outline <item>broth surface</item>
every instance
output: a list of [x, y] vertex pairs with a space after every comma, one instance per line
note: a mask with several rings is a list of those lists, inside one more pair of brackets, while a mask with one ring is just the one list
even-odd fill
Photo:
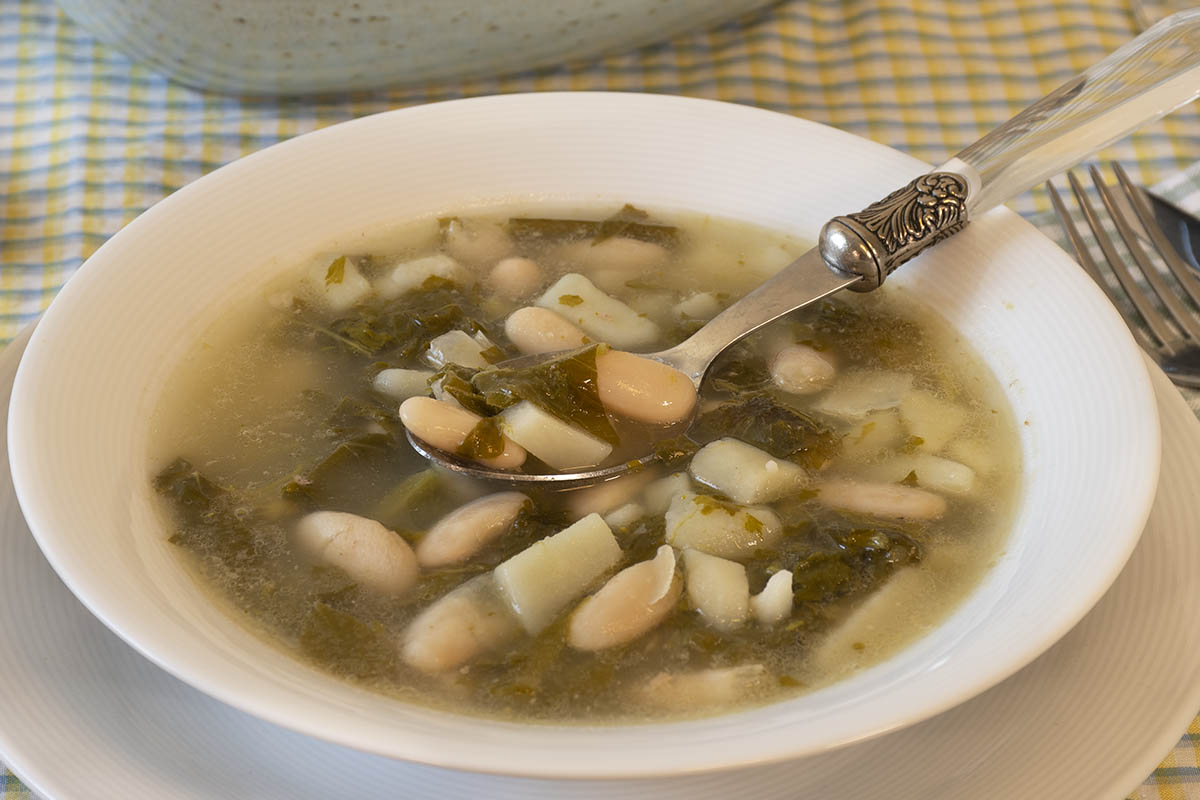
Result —
[[[297, 547], [297, 525], [313, 511], [333, 510], [376, 520], [414, 546], [446, 514], [497, 489], [434, 471], [405, 443], [397, 401], [374, 388], [373, 380], [383, 369], [434, 369], [427, 362], [429, 340], [452, 329], [485, 336], [493, 359], [520, 355], [504, 332], [507, 315], [531, 304], [564, 274], [577, 273], [654, 325], [658, 335], [632, 349], [649, 352], [675, 344], [805, 250], [806, 243], [744, 223], [686, 214], [618, 215], [608, 209], [499, 211], [405, 225], [368, 253], [322, 254], [227, 314], [205, 334], [169, 381], [152, 422], [151, 468], [178, 551], [217, 600], [274, 643], [347, 679], [407, 701], [473, 714], [552, 722], [639, 721], [704, 715], [810, 691], [887, 657], [933, 627], [968, 594], [1002, 550], [1019, 486], [1019, 443], [1011, 413], [995, 380], [946, 322], [897, 291], [842, 295], [788, 317], [737, 345], [714, 365], [700, 398], [696, 445], [679, 438], [687, 425], [663, 428], [608, 416], [620, 438], [605, 464], [638, 456], [657, 438], [677, 457], [670, 467], [630, 477], [630, 489], [585, 499], [582, 493], [535, 492], [509, 529], [462, 563], [422, 571], [414, 587], [394, 597]], [[782, 522], [783, 539], [738, 558], [753, 596], [782, 568], [793, 572], [791, 609], [779, 623], [713, 624], [684, 589], [663, 620], [627, 644], [586, 652], [567, 642], [573, 610], [618, 571], [653, 558], [666, 536], [664, 514], [644, 512], [649, 483], [683, 470], [699, 445], [727, 435], [778, 455], [783, 451], [807, 473], [805, 485], [763, 504]], [[588, 507], [605, 516], [634, 505], [608, 526], [621, 551], [617, 563], [590, 582], [536, 636], [523, 632], [455, 667], [433, 673], [406, 664], [401, 644], [413, 619], [447, 593], [566, 528]], [[922, 521], [830, 506], [833, 488], [842, 479], [932, 493], [946, 502], [943, 515]], [[829, 387], [804, 395], [782, 389], [772, 370], [772, 354], [791, 344], [812, 349], [836, 365]], [[385, 303], [378, 295], [396, 265], [448, 251], [476, 285], [433, 278]], [[500, 256], [530, 258], [539, 268], [535, 284], [511, 300], [498, 294], [493, 269]], [[365, 297], [345, 308], [330, 308], [327, 293], [356, 277], [371, 287]], [[741, 509], [718, 490], [690, 479], [686, 488], [714, 507]], [[810, 427], [797, 448], [787, 442], [798, 418]], [[692, 571], [680, 559], [674, 574], [685, 588]], [[591, 227], [548, 222], [568, 217], [597, 221]], [[379, 329], [393, 338], [376, 348]]]

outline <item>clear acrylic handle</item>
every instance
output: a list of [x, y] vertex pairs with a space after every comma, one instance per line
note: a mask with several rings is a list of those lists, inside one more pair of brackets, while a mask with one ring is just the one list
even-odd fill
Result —
[[988, 210], [1062, 172], [1098, 150], [1200, 96], [1200, 8], [1175, 13], [1161, 21], [957, 154], [952, 160], [938, 169], [965, 175], [970, 185], [967, 203], [968, 217]]
[[835, 217], [823, 228], [819, 241], [821, 257], [837, 275], [859, 278], [849, 289], [868, 292], [879, 286], [897, 267], [965, 226], [968, 220], [1074, 166], [1084, 158], [1147, 123], [1200, 96], [1200, 10], [1176, 12], [981, 138], [931, 173], [922, 176], [860, 212]]

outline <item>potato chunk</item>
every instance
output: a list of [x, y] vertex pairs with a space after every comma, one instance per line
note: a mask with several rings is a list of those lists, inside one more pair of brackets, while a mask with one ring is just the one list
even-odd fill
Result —
[[535, 635], [548, 626], [567, 605], [587, 591], [593, 582], [618, 562], [622, 552], [611, 531], [598, 514], [591, 514], [556, 534], [534, 544], [496, 567], [493, 573], [501, 595], [513, 610], [528, 633]]
[[563, 497], [570, 519], [578, 519], [593, 513], [605, 514], [631, 501], [647, 484], [652, 476], [645, 472], [633, 472], [596, 484], [566, 492]]
[[386, 276], [377, 282], [376, 289], [384, 299], [393, 299], [407, 292], [420, 289], [430, 277], [448, 281], [458, 286], [468, 288], [474, 284], [474, 279], [471, 273], [456, 261], [445, 255], [437, 254], [398, 263], [390, 270]]
[[751, 612], [760, 624], [767, 626], [778, 624], [790, 616], [793, 608], [793, 573], [788, 570], [781, 570], [770, 577], [760, 593], [749, 598]]
[[735, 562], [691, 549], [683, 551], [688, 599], [707, 623], [721, 630], [732, 630], [743, 625], [749, 614], [750, 604], [749, 585], [744, 566]]
[[722, 304], [713, 292], [696, 292], [685, 299], [674, 305], [673, 309], [677, 316], [686, 319], [696, 319], [707, 321], [711, 319], [721, 312]]
[[807, 482], [807, 475], [801, 467], [788, 461], [777, 459], [769, 453], [737, 439], [724, 438], [707, 444], [692, 459], [689, 470], [697, 481], [719, 491], [736, 502], [744, 504], [768, 502], [779, 499], [803, 487]]
[[372, 381], [372, 387], [380, 393], [397, 400], [404, 400], [410, 397], [421, 396], [428, 396], [430, 392], [429, 380], [435, 374], [431, 371], [399, 368], [388, 368], [380, 371]]
[[563, 421], [528, 401], [522, 401], [505, 410], [500, 416], [500, 427], [505, 436], [555, 469], [562, 470], [578, 469], [598, 465], [613, 451], [611, 445]]
[[321, 304], [335, 312], [344, 312], [366, 299], [372, 293], [372, 288], [368, 280], [358, 270], [355, 259], [344, 255], [333, 259], [316, 261], [309, 269], [305, 276], [305, 285]]
[[842, 440], [842, 457], [854, 460], [862, 460], [869, 459], [888, 449], [894, 448], [903, 440], [904, 430], [897, 411], [892, 409], [870, 413], [848, 431]]
[[618, 646], [634, 640], [660, 623], [676, 605], [682, 590], [682, 582], [676, 572], [674, 551], [669, 545], [661, 545], [653, 559], [636, 564], [617, 573], [600, 590], [583, 601], [572, 615], [568, 631], [568, 644], [577, 649], [593, 651]]
[[773, 382], [781, 389], [792, 394], [807, 395], [821, 391], [831, 384], [836, 374], [836, 368], [831, 357], [805, 344], [795, 343], [781, 348], [770, 361], [770, 370]]
[[692, 484], [688, 473], [678, 472], [655, 481], [647, 485], [642, 495], [642, 503], [649, 514], [656, 515], [665, 514], [675, 497], [691, 491]]
[[439, 368], [447, 364], [455, 364], [474, 369], [485, 369], [490, 364], [482, 355], [484, 350], [491, 346], [491, 343], [481, 336], [474, 337], [462, 330], [454, 330], [438, 336], [430, 340], [425, 356], [428, 362]]
[[767, 508], [756, 506], [742, 508], [724, 503], [710, 496], [688, 492], [674, 496], [666, 513], [665, 540], [677, 548], [692, 548], [721, 558], [738, 559], [750, 558], [757, 549], [775, 544], [783, 536], [782, 524], [774, 512]]
[[860, 420], [873, 411], [898, 407], [911, 390], [913, 381], [912, 375], [882, 370], [859, 370], [848, 372], [820, 398], [814, 407], [820, 412], [848, 420]]
[[572, 273], [563, 276], [536, 301], [537, 305], [555, 312], [579, 327], [592, 338], [622, 349], [648, 347], [659, 339], [661, 332], [655, 323], [639, 314], [622, 302], [604, 293], [583, 275]]
[[933, 577], [924, 569], [911, 567], [897, 570], [880, 589], [869, 597], [817, 645], [812, 654], [812, 663], [825, 672], [848, 671], [861, 663], [870, 663], [877, 660], [879, 648], [888, 645], [895, 631], [906, 630], [911, 624], [912, 609], [928, 603], [930, 596], [936, 589]]
[[921, 448], [935, 454], [947, 445], [968, 419], [968, 410], [927, 391], [918, 390], [907, 394], [899, 405], [900, 415], [910, 433], [922, 440]]

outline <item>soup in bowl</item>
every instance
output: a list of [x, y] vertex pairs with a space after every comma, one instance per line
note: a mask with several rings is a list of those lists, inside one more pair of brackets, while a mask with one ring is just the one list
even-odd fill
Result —
[[[543, 94], [448, 103], [368, 118], [303, 137], [235, 163], [159, 204], [106, 245], [64, 290], [33, 338], [13, 396], [12, 455], [20, 502], [49, 560], [90, 609], [149, 658], [216, 697], [290, 727], [370, 751], [447, 766], [548, 776], [633, 776], [709, 769], [813, 753], [915, 722], [985, 689], [1035, 657], [1080, 618], [1114, 578], [1136, 541], [1153, 495], [1158, 443], [1152, 396], [1136, 346], [1088, 279], [1009, 212], [991, 213], [903, 269], [876, 296], [836, 298], [761, 332], [718, 363], [698, 396], [653, 419], [604, 391], [605, 376], [680, 338], [803, 250], [829, 215], [864, 205], [922, 170], [915, 161], [833, 130], [753, 109], [669, 97]], [[470, 459], [513, 458], [512, 469], [549, 470], [613, 463], [656, 447], [665, 463], [596, 489], [552, 495], [470, 484], [430, 471], [404, 444], [402, 426], [431, 438], [430, 412], [472, 421], [447, 447]], [[491, 365], [551, 341], [568, 352], [538, 375], [502, 373]]]

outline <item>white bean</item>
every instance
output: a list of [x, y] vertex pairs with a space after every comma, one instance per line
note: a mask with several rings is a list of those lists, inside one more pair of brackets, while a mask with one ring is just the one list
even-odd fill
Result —
[[406, 542], [397, 534], [376, 521], [345, 512], [319, 511], [308, 514], [297, 523], [294, 533], [295, 544], [309, 557], [318, 562], [340, 568], [364, 587], [384, 594], [399, 595], [407, 591], [416, 581], [419, 572], [416, 557]]
[[600, 242], [588, 241], [573, 242], [557, 248], [555, 255], [565, 263], [573, 264], [585, 272], [608, 271], [623, 273], [627, 280], [664, 264], [669, 255], [665, 248], [653, 243], [627, 237], [609, 237]]
[[868, 468], [864, 476], [882, 481], [901, 482], [909, 475], [913, 474], [919, 487], [937, 492], [959, 495], [969, 494], [975, 489], [976, 475], [974, 470], [962, 463], [923, 452], [911, 455], [903, 454], [894, 456]]
[[522, 257], [510, 257], [501, 259], [489, 273], [488, 282], [495, 292], [508, 300], [517, 301], [528, 297], [540, 286], [542, 279], [541, 269], [535, 261]]
[[631, 566], [614, 575], [600, 590], [583, 601], [572, 615], [568, 629], [568, 643], [576, 649], [594, 651], [621, 645], [636, 639], [660, 623], [675, 606], [682, 592], [682, 582], [676, 572], [674, 551], [669, 545], [662, 545], [654, 558]]
[[443, 672], [460, 666], [480, 654], [497, 648], [521, 635], [522, 631], [519, 621], [500, 596], [490, 573], [471, 579], [442, 597], [418, 615], [403, 633], [400, 656], [410, 666], [428, 673]]
[[373, 379], [372, 386], [375, 390], [396, 400], [404, 400], [410, 397], [419, 396], [427, 396], [430, 391], [428, 380], [434, 375], [433, 371], [396, 368], [381, 370]]
[[769, 626], [777, 624], [787, 618], [792, 612], [794, 599], [793, 590], [793, 575], [791, 571], [781, 570], [771, 576], [759, 594], [751, 596], [749, 601], [751, 611], [758, 622], [763, 625]]
[[451, 512], [434, 524], [417, 545], [416, 554], [419, 564], [427, 569], [457, 564], [467, 560], [487, 544], [508, 531], [523, 508], [529, 505], [529, 498], [518, 492], [502, 492], [481, 497]]
[[805, 344], [795, 343], [782, 348], [775, 355], [770, 364], [770, 370], [774, 383], [781, 389], [792, 394], [803, 395], [815, 393], [824, 389], [832, 382], [836, 374], [836, 367], [830, 357]]
[[833, 508], [899, 520], [922, 520], [940, 518], [946, 511], [946, 501], [939, 495], [920, 489], [892, 483], [876, 483], [844, 479], [832, 479], [817, 485], [818, 499], [822, 504]]
[[[403, 424], [415, 436], [433, 446], [451, 453], [456, 452], [481, 418], [474, 413], [428, 397], [411, 397], [400, 405], [400, 417]], [[505, 437], [503, 453], [495, 457], [479, 459], [479, 463], [498, 469], [516, 469], [524, 463], [526, 456], [525, 450]]]
[[554, 311], [538, 307], [526, 307], [513, 312], [505, 321], [505, 332], [512, 344], [524, 354], [537, 354], [577, 348], [583, 346], [588, 340], [583, 331]]
[[618, 350], [608, 350], [596, 356], [597, 385], [601, 402], [610, 410], [619, 415], [654, 424], [671, 424], [689, 418], [696, 406], [697, 394], [692, 381], [681, 372], [663, 363]]
[[456, 218], [449, 221], [444, 230], [444, 241], [447, 252], [455, 258], [465, 263], [475, 265], [492, 264], [509, 255], [515, 250], [515, 244], [501, 226], [494, 222], [478, 220], [464, 221]]

